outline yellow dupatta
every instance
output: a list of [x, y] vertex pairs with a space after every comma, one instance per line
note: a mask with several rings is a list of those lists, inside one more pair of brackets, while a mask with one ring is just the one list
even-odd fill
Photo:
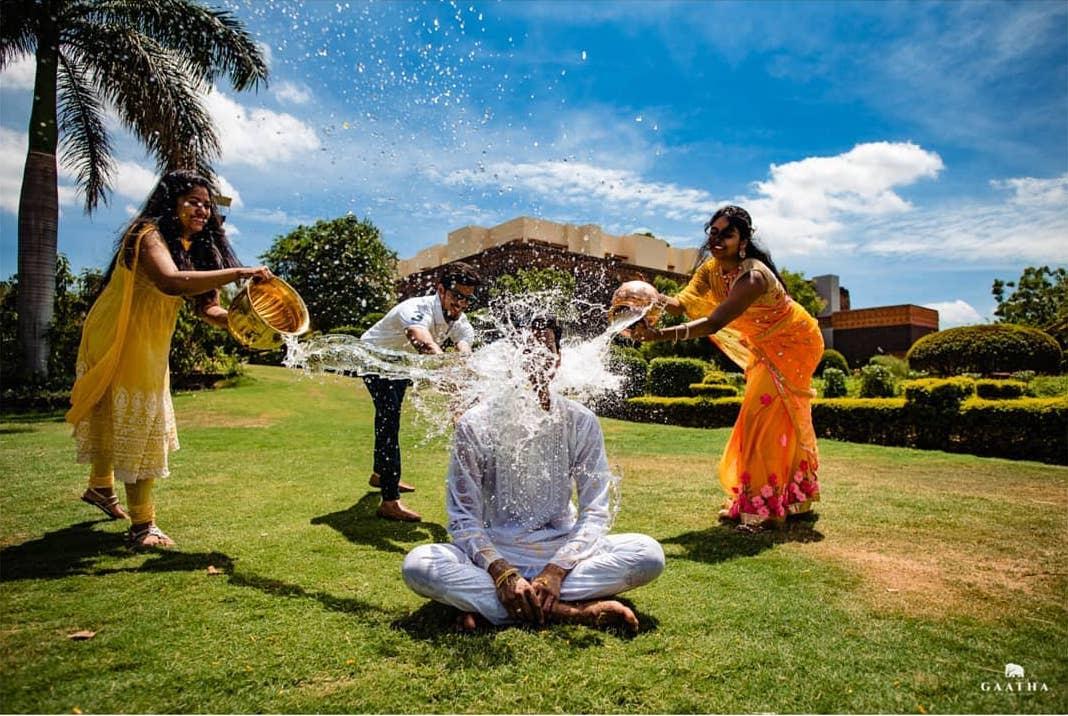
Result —
[[116, 276], [120, 276], [124, 279], [122, 299], [113, 342], [102, 358], [76, 380], [71, 393], [71, 407], [65, 416], [65, 421], [75, 426], [87, 416], [104, 395], [113, 380], [121, 358], [130, 320], [136, 271], [142, 239], [155, 228], [150, 226], [143, 229], [135, 238], [134, 252], [131, 265], [128, 269], [123, 265], [122, 256], [125, 246], [120, 247], [112, 280], [116, 280]]

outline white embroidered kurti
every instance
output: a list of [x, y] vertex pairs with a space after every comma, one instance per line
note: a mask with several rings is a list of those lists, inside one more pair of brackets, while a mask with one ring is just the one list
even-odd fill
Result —
[[[549, 412], [543, 411], [533, 394], [504, 396], [467, 412], [457, 426], [449, 471], [447, 496], [448, 530], [454, 543], [482, 570], [499, 557], [520, 568], [543, 567], [548, 561], [568, 570], [594, 553], [610, 527], [615, 480], [607, 464], [601, 430], [595, 415], [583, 405], [553, 394]], [[573, 488], [577, 495], [578, 508], [572, 503]]]

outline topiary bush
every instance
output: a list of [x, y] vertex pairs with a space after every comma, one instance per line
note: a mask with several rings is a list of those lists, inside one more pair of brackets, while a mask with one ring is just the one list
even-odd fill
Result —
[[827, 398], [839, 398], [846, 397], [848, 393], [846, 381], [844, 372], [837, 368], [829, 367], [824, 370], [823, 377], [824, 384], [822, 397]]
[[887, 368], [896, 379], [901, 380], [908, 378], [909, 372], [909, 365], [905, 360], [892, 355], [885, 354], [883, 355], [874, 355], [869, 360], [869, 365], [879, 365]]
[[690, 396], [690, 385], [702, 382], [708, 365], [705, 361], [691, 358], [655, 358], [649, 363], [648, 372], [648, 392], [654, 396], [675, 397]]
[[726, 384], [697, 383], [689, 385], [690, 393], [694, 396], [701, 396], [713, 398], [735, 397], [738, 395], [737, 390], [734, 386]]
[[824, 376], [824, 371], [828, 368], [832, 368], [840, 371], [844, 374], [848, 374], [851, 371], [847, 360], [843, 354], [833, 349], [826, 349], [823, 354], [815, 372], [816, 376]]
[[907, 359], [912, 368], [942, 375], [1008, 373], [1016, 371], [1031, 370], [1041, 373], [1057, 372], [1061, 359], [1061, 348], [1052, 336], [1038, 329], [1014, 324], [990, 324], [955, 328], [926, 335], [916, 342], [908, 352]]
[[995, 400], [1015, 399], [1023, 397], [1027, 394], [1027, 383], [1015, 380], [978, 380], [975, 384], [975, 391], [977, 396], [984, 399]]
[[861, 379], [860, 398], [886, 398], [893, 397], [896, 393], [896, 382], [894, 376], [886, 367], [879, 365], [868, 365], [861, 369]]

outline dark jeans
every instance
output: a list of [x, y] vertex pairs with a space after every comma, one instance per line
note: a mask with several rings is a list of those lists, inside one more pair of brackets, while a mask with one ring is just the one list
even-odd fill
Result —
[[373, 468], [380, 478], [382, 500], [399, 500], [399, 484], [401, 476], [401, 456], [399, 442], [400, 414], [404, 396], [410, 382], [406, 380], [390, 380], [367, 374], [363, 379], [370, 394], [375, 408], [374, 430], [375, 434]]

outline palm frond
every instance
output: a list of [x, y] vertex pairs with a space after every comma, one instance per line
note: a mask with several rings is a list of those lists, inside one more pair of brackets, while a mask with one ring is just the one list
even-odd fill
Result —
[[33, 54], [36, 46], [37, 15], [32, 4], [22, 0], [0, 0], [0, 70], [4, 69], [12, 62], [27, 54]]
[[61, 51], [59, 57], [58, 81], [59, 107], [58, 117], [62, 148], [61, 159], [62, 163], [76, 172], [77, 181], [85, 196], [85, 211], [90, 214], [102, 200], [107, 203], [107, 193], [114, 169], [111, 144], [103, 119], [104, 109], [95, 91], [94, 85], [84, 69], [75, 64]]
[[268, 71], [262, 52], [239, 20], [229, 11], [213, 9], [192, 0], [104, 0], [93, 3], [87, 22], [133, 27], [184, 58], [201, 81], [212, 83], [222, 75], [228, 76], [233, 87], [238, 90], [257, 88], [261, 82], [266, 84]]
[[143, 142], [155, 156], [161, 168], [199, 168], [211, 175], [210, 164], [221, 152], [212, 122], [201, 101], [201, 95], [206, 88], [179, 55], [132, 28], [110, 25], [95, 27], [93, 32], [82, 33], [69, 45], [72, 59], [80, 65], [91, 68], [98, 93], [114, 106], [123, 124]]

